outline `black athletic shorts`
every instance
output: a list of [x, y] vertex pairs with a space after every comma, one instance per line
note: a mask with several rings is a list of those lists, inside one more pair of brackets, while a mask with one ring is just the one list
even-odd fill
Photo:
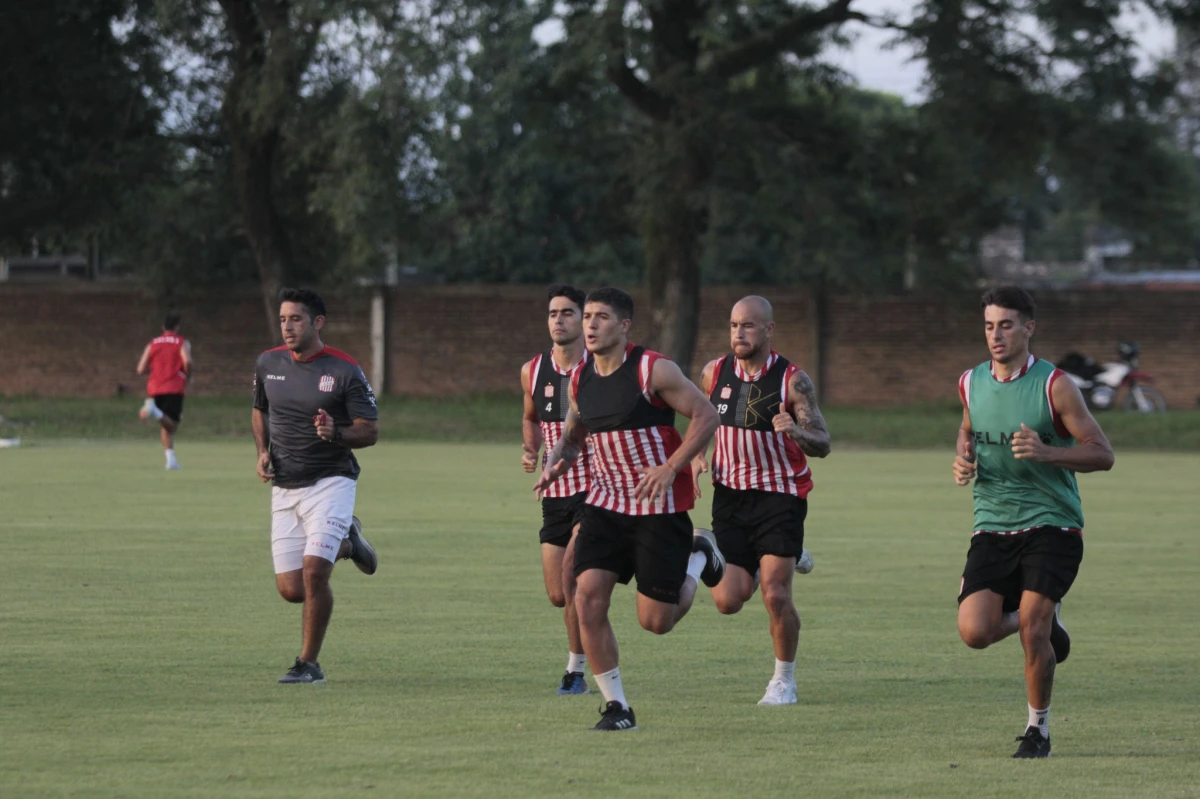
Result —
[[621, 584], [627, 584], [636, 575], [637, 591], [652, 599], [677, 605], [692, 550], [693, 528], [687, 512], [636, 516], [618, 513], [590, 505], [576, 540], [574, 572], [577, 577], [589, 568], [615, 572]]
[[981, 533], [972, 536], [958, 599], [959, 604], [968, 596], [986, 588], [1002, 596], [1004, 613], [1019, 609], [1022, 591], [1032, 591], [1058, 602], [1065, 596], [1077, 575], [1083, 554], [1082, 534], [1053, 527], [1039, 527], [1024, 533], [1009, 535]]
[[565, 548], [569, 542], [575, 525], [581, 522], [587, 507], [585, 500], [588, 493], [584, 490], [569, 497], [557, 498], [542, 498], [542, 507], [543, 525], [538, 536], [541, 543]]
[[184, 398], [184, 394], [160, 394], [153, 397], [156, 405], [163, 415], [177, 423], [181, 420]]
[[712, 505], [712, 528], [727, 563], [741, 567], [752, 575], [759, 570], [759, 560], [765, 555], [799, 558], [803, 552], [805, 522], [807, 511], [807, 500], [790, 494], [757, 490], [737, 490], [715, 484]]

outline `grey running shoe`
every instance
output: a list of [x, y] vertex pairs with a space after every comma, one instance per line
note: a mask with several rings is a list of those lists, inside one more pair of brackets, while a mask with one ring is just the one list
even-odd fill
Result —
[[378, 557], [374, 547], [362, 536], [362, 526], [360, 520], [354, 515], [349, 530], [348, 537], [351, 544], [351, 550], [347, 557], [353, 561], [359, 570], [368, 575], [372, 575], [376, 572], [378, 564]]
[[813, 558], [807, 549], [803, 549], [801, 556], [797, 560], [795, 567], [795, 572], [799, 574], [808, 574], [813, 570], [814, 564]]
[[318, 663], [308, 663], [297, 658], [294, 665], [278, 682], [286, 684], [299, 683], [322, 683], [326, 680]]

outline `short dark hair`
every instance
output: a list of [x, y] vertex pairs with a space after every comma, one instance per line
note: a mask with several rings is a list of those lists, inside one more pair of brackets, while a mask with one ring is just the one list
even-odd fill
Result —
[[1036, 305], [1030, 294], [1025, 290], [1017, 286], [1000, 286], [986, 291], [982, 296], [980, 306], [981, 311], [992, 305], [1017, 311], [1025, 322], [1035, 318]]
[[278, 300], [279, 304], [286, 302], [292, 302], [304, 305], [311, 318], [319, 316], [326, 316], [326, 308], [323, 300], [316, 292], [309, 289], [295, 288], [285, 288], [279, 289]]
[[564, 284], [554, 284], [548, 287], [547, 298], [547, 302], [558, 297], [565, 297], [576, 305], [581, 313], [586, 299], [585, 293], [578, 289], [570, 285]]
[[164, 330], [171, 331], [176, 331], [181, 323], [181, 315], [177, 312], [172, 311], [167, 313], [164, 318], [162, 326]]
[[606, 287], [594, 290], [587, 295], [585, 301], [587, 303], [600, 303], [610, 306], [621, 319], [633, 319], [634, 313], [634, 303], [632, 297], [627, 293], [615, 287]]

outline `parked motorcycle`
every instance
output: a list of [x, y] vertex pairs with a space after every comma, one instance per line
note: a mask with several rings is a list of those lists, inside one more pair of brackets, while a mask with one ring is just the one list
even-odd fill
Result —
[[1161, 392], [1146, 384], [1153, 383], [1155, 379], [1150, 375], [1138, 370], [1139, 347], [1137, 342], [1125, 341], [1117, 344], [1118, 361], [1099, 364], [1093, 359], [1077, 352], [1070, 352], [1056, 364], [1080, 389], [1089, 407], [1094, 410], [1109, 410], [1118, 406], [1127, 411], [1135, 410], [1145, 413], [1163, 412], [1168, 408]]

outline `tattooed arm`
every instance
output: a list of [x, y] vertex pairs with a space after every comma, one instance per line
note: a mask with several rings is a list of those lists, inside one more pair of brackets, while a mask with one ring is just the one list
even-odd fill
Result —
[[[824, 419], [818, 407], [815, 387], [812, 381], [803, 370], [796, 372], [788, 387], [788, 403], [781, 404], [779, 413], [774, 419], [775, 431], [785, 433], [794, 440], [805, 454], [811, 457], [824, 458], [831, 452], [831, 439]], [[792, 413], [787, 412], [786, 404], [792, 405]]]

